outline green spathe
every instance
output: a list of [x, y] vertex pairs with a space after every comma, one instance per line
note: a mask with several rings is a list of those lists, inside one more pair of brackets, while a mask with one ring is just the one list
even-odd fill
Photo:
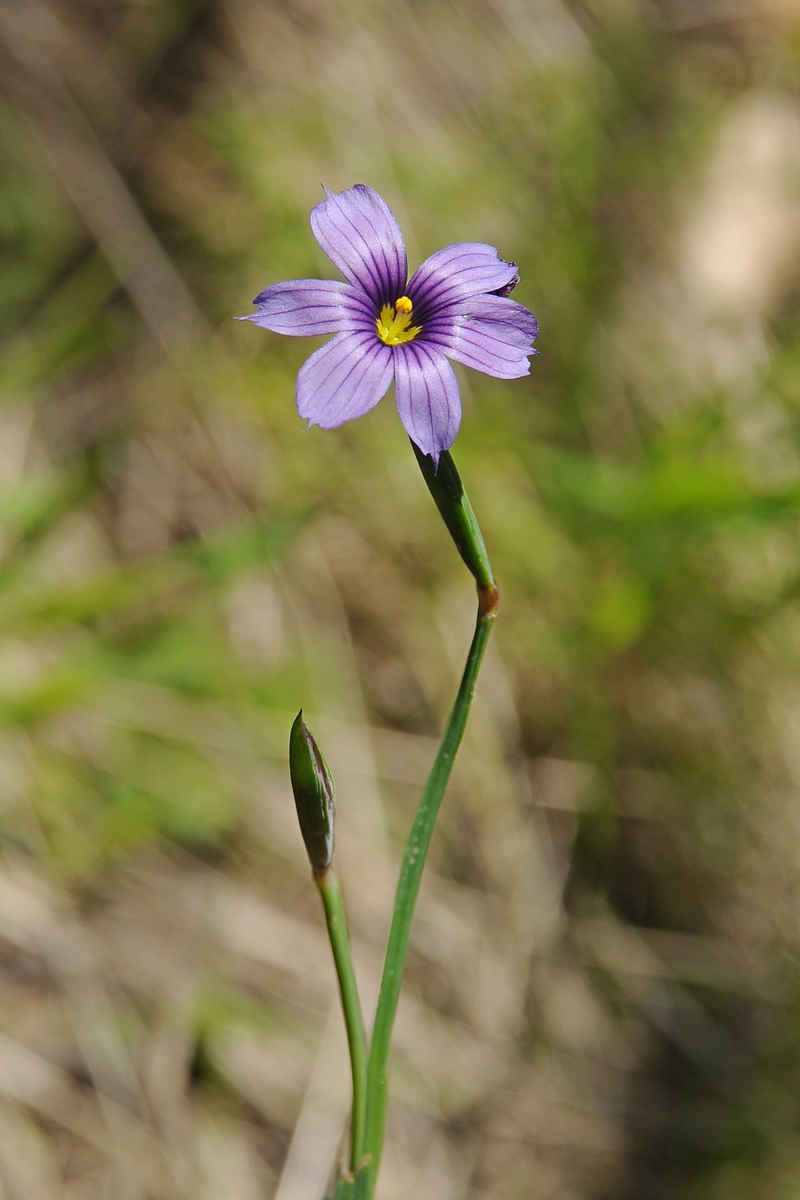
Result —
[[289, 759], [291, 780], [301, 831], [313, 872], [323, 872], [331, 865], [334, 845], [334, 782], [321, 751], [303, 719], [303, 714], [301, 709], [292, 726], [289, 743]]
[[451, 536], [463, 560], [475, 579], [480, 593], [491, 593], [482, 606], [486, 608], [496, 607], [498, 599], [496, 585], [483, 538], [472, 507], [452, 458], [448, 451], [442, 452], [437, 465], [411, 438], [411, 443], [424, 479]]

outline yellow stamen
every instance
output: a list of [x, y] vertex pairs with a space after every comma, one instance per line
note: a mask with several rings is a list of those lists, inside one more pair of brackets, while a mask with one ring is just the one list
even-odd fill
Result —
[[381, 341], [388, 345], [398, 345], [414, 339], [421, 330], [421, 326], [410, 326], [413, 303], [407, 296], [401, 296], [395, 303], [394, 307], [390, 305], [384, 305], [376, 322], [376, 331]]

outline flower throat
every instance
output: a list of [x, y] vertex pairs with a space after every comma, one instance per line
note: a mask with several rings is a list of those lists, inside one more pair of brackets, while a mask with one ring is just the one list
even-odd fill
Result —
[[413, 340], [421, 331], [421, 326], [410, 326], [413, 306], [412, 301], [408, 297], [402, 296], [396, 301], [394, 307], [388, 304], [383, 306], [379, 316], [376, 320], [376, 332], [383, 343], [390, 346], [397, 345]]

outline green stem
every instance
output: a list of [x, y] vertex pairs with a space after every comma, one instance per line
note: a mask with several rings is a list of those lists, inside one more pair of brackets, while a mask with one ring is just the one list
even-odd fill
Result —
[[368, 1055], [366, 1034], [350, 949], [342, 892], [337, 878], [331, 867], [314, 873], [314, 878], [322, 899], [339, 987], [351, 1060], [353, 1097], [352, 1101], [350, 1171], [354, 1175], [363, 1158], [366, 1117], [366, 1092]]
[[401, 986], [415, 904], [435, 822], [458, 748], [462, 739], [475, 690], [477, 677], [497, 610], [497, 593], [493, 583], [479, 590], [479, 609], [477, 623], [460, 687], [416, 814], [403, 859], [385, 960], [372, 1038], [368, 1072], [368, 1099], [365, 1149], [366, 1165], [356, 1180], [355, 1195], [361, 1200], [372, 1200], [383, 1143], [386, 1116], [390, 1044]]

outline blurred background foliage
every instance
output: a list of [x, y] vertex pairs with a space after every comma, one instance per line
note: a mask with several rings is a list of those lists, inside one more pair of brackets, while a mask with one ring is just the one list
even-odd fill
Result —
[[381, 1197], [792, 1200], [800, 1191], [800, 287], [800, 23], [795, 0], [335, 0], [1, 0], [0, 337], [0, 972], [0, 1190], [14, 1200], [138, 1197], [315, 1200], [330, 1179], [347, 1103], [341, 1029], [327, 950], [288, 791], [285, 750], [291, 718], [302, 704], [338, 778], [338, 853], [366, 995], [375, 993], [398, 853], [468, 646], [474, 596], [418, 474], [391, 401], [338, 432], [305, 431], [293, 403], [295, 372], [314, 346], [233, 323], [263, 286], [285, 278], [335, 274], [311, 236], [307, 215], [322, 193], [363, 180], [387, 197], [407, 235], [411, 264], [450, 241], [487, 240], [520, 264], [519, 299], [537, 312], [542, 330], [530, 378], [505, 384], [462, 371], [465, 420], [454, 453], [479, 515], [503, 594], [503, 610], [425, 884], [398, 1033], [394, 1104]]

